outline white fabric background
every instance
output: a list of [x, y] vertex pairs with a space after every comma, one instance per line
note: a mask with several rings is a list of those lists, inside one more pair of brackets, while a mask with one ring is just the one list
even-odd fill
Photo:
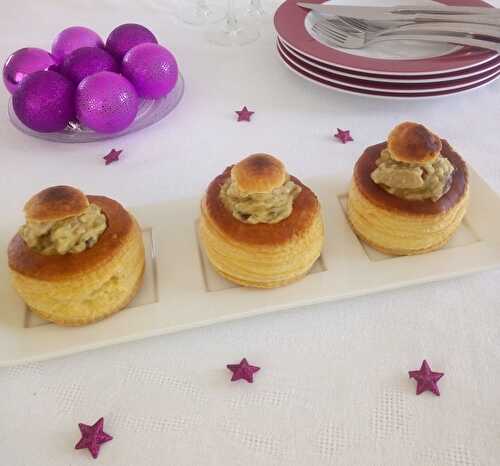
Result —
[[[116, 438], [102, 448], [97, 464], [126, 466], [185, 465], [233, 465], [492, 466], [500, 464], [500, 270], [460, 279], [205, 328], [20, 367], [0, 369], [0, 452], [2, 465], [76, 466], [93, 462], [87, 451], [72, 450], [79, 437], [77, 422], [92, 423], [104, 415], [106, 431]], [[407, 119], [423, 122], [449, 141], [498, 192], [500, 188], [499, 148], [500, 82], [471, 94], [436, 101], [402, 102], [372, 100], [333, 93], [304, 82], [287, 71], [277, 58], [271, 24], [264, 26], [261, 40], [242, 49], [220, 49], [205, 43], [202, 31], [182, 24], [144, 1], [92, 0], [1, 0], [0, 57], [25, 45], [48, 47], [56, 32], [72, 24], [88, 25], [104, 35], [121, 22], [132, 21], [147, 24], [176, 55], [186, 79], [186, 94], [179, 108], [161, 124], [118, 140], [82, 145], [60, 145], [32, 139], [17, 132], [7, 120], [7, 91], [0, 89], [0, 194], [3, 222], [20, 210], [27, 197], [51, 184], [73, 184], [86, 192], [113, 196], [128, 206], [174, 198], [200, 196], [207, 183], [228, 164], [252, 152], [267, 151], [283, 159], [291, 172], [301, 177], [340, 172], [347, 178], [363, 147], [383, 140], [394, 124]], [[443, 396], [415, 395], [415, 382], [408, 379], [407, 370], [418, 368], [425, 357], [435, 370], [447, 373], [439, 385]], [[262, 368], [253, 384], [231, 383], [225, 365], [245, 357]], [[113, 147], [124, 150], [121, 162], [105, 168], [100, 157]], [[335, 127], [351, 129], [355, 142], [343, 145], [331, 139]], [[256, 112], [251, 123], [236, 123], [233, 111], [245, 105]]]

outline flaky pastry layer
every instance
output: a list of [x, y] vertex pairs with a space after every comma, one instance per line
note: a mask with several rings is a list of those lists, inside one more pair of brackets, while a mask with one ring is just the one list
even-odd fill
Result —
[[370, 202], [359, 190], [356, 184], [352, 183], [349, 193], [348, 204], [348, 218], [355, 233], [365, 242], [374, 248], [384, 253], [392, 255], [410, 255], [426, 253], [440, 248], [448, 242], [459, 226], [465, 214], [468, 198], [468, 191], [456, 205], [444, 213], [431, 215], [406, 215], [381, 208]]
[[454, 166], [455, 170], [451, 188], [437, 203], [430, 200], [420, 201], [410, 201], [398, 198], [386, 192], [375, 184], [369, 176], [380, 151], [385, 147], [385, 143], [369, 147], [362, 156], [355, 167], [353, 179], [348, 196], [347, 215], [353, 229], [362, 240], [379, 251], [393, 255], [410, 255], [426, 253], [440, 248], [448, 242], [459, 226], [466, 212], [469, 195], [467, 169], [462, 159], [454, 152], [446, 141], [443, 141], [443, 155], [447, 157]]
[[[90, 202], [97, 204], [107, 217], [108, 227], [95, 246], [81, 253], [61, 256], [44, 256], [30, 249], [17, 234], [13, 239], [9, 247], [9, 263], [14, 287], [30, 309], [45, 319], [60, 325], [74, 326], [88, 324], [102, 319], [124, 308], [133, 298], [141, 286], [145, 264], [142, 234], [136, 220], [115, 201], [101, 196], [88, 196]], [[76, 265], [79, 259], [81, 264], [81, 270]], [[37, 263], [42, 269], [36, 270]], [[66, 259], [68, 267], [64, 268]]]
[[221, 187], [230, 173], [230, 166], [222, 175], [216, 178], [209, 188], [201, 206], [201, 217], [199, 227], [199, 234], [201, 242], [211, 263], [220, 274], [229, 280], [243, 286], [263, 288], [272, 288], [285, 285], [301, 278], [308, 272], [320, 255], [324, 238], [323, 224], [318, 200], [312, 191], [294, 177], [290, 178], [302, 187], [302, 191], [295, 200], [292, 213], [287, 219], [275, 224], [248, 224], [238, 221], [223, 205], [218, 196]]

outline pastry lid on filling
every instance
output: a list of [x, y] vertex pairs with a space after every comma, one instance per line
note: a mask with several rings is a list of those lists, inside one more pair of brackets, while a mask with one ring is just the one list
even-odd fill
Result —
[[291, 180], [282, 162], [272, 156], [265, 154], [255, 154], [246, 158], [233, 167], [231, 171], [231, 176], [220, 189], [220, 197], [224, 205], [232, 214], [235, 218], [242, 222], [251, 224], [266, 223], [277, 223], [290, 216], [293, 208], [293, 202], [302, 189]]
[[411, 122], [405, 122], [396, 126], [390, 133], [388, 137], [388, 149], [393, 159], [400, 162], [416, 164], [424, 164], [432, 162], [440, 155], [442, 148], [442, 144], [440, 138], [429, 130], [423, 125]]
[[441, 155], [442, 144], [440, 139], [423, 126], [415, 123], [407, 122], [399, 125], [392, 130], [388, 138], [387, 148], [382, 151], [376, 162], [376, 168], [371, 174], [372, 181], [389, 193], [402, 199], [419, 201], [429, 199], [436, 203], [451, 187], [454, 168], [448, 159]]
[[20, 229], [19, 234], [30, 248], [44, 255], [52, 255], [56, 254], [63, 255], [67, 253], [78, 253], [94, 246], [101, 235], [107, 227], [106, 218], [99, 207], [94, 204], [90, 204], [86, 196], [80, 191], [74, 188], [66, 186], [56, 186], [42, 191], [31, 198], [25, 206], [26, 222]]
[[276, 158], [270, 155], [261, 153], [248, 156], [233, 167], [231, 173], [232, 180], [237, 184], [239, 189], [243, 192], [252, 193], [267, 193], [278, 187], [282, 186], [285, 182], [288, 175], [282, 162]]
[[89, 207], [89, 202], [84, 193], [77, 189], [69, 186], [55, 186], [44, 189], [32, 197], [24, 206], [24, 210], [27, 221], [46, 222], [60, 220], [69, 217], [82, 214]]

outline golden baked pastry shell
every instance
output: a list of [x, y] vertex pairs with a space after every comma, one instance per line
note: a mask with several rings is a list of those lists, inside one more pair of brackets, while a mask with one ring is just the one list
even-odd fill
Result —
[[290, 178], [303, 189], [294, 201], [292, 213], [289, 217], [275, 224], [248, 224], [237, 220], [223, 204], [219, 196], [220, 189], [230, 175], [231, 167], [227, 167], [223, 174], [217, 177], [210, 185], [201, 206], [201, 217], [199, 227], [199, 236], [208, 258], [218, 273], [229, 280], [242, 286], [262, 288], [272, 288], [285, 285], [301, 278], [306, 275], [320, 255], [324, 238], [324, 234], [319, 202], [313, 192], [296, 178]]
[[444, 139], [442, 154], [449, 159], [455, 169], [451, 186], [448, 192], [436, 202], [430, 200], [412, 201], [398, 198], [385, 191], [372, 181], [370, 175], [376, 166], [375, 162], [387, 144], [383, 143], [367, 148], [355, 166], [353, 179], [349, 193], [347, 209], [347, 215], [353, 229], [360, 239], [379, 251], [393, 255], [409, 255], [426, 253], [440, 248], [448, 242], [459, 226], [466, 212], [469, 194], [467, 169], [465, 163]]
[[101, 196], [88, 196], [89, 202], [95, 204], [101, 208], [107, 219], [107, 227], [94, 246], [80, 253], [60, 255], [43, 255], [29, 248], [19, 234], [12, 239], [8, 249], [8, 258], [14, 286], [29, 308], [45, 319], [61, 325], [85, 325], [102, 319], [124, 308], [134, 297], [141, 285], [145, 266], [144, 249], [141, 230], [135, 220], [117, 201]]

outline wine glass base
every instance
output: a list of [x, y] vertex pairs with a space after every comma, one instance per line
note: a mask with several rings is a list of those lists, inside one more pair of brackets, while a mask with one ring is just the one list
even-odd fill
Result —
[[247, 9], [246, 13], [247, 17], [254, 20], [261, 21], [265, 21], [270, 20], [271, 16], [271, 15], [267, 10], [262, 7], [252, 7], [251, 5], [251, 7]]
[[230, 29], [226, 28], [222, 30], [215, 30], [207, 32], [207, 38], [209, 42], [216, 45], [229, 47], [232, 46], [241, 46], [249, 44], [257, 40], [260, 36], [259, 29], [250, 24], [243, 24], [239, 23], [234, 29]]
[[191, 3], [180, 7], [177, 12], [177, 17], [186, 24], [200, 26], [221, 21], [225, 16], [225, 9], [219, 5], [213, 5], [200, 7]]
[[175, 5], [174, 0], [145, 0], [145, 2], [154, 8], [160, 10], [169, 14], [175, 13], [176, 9]]

